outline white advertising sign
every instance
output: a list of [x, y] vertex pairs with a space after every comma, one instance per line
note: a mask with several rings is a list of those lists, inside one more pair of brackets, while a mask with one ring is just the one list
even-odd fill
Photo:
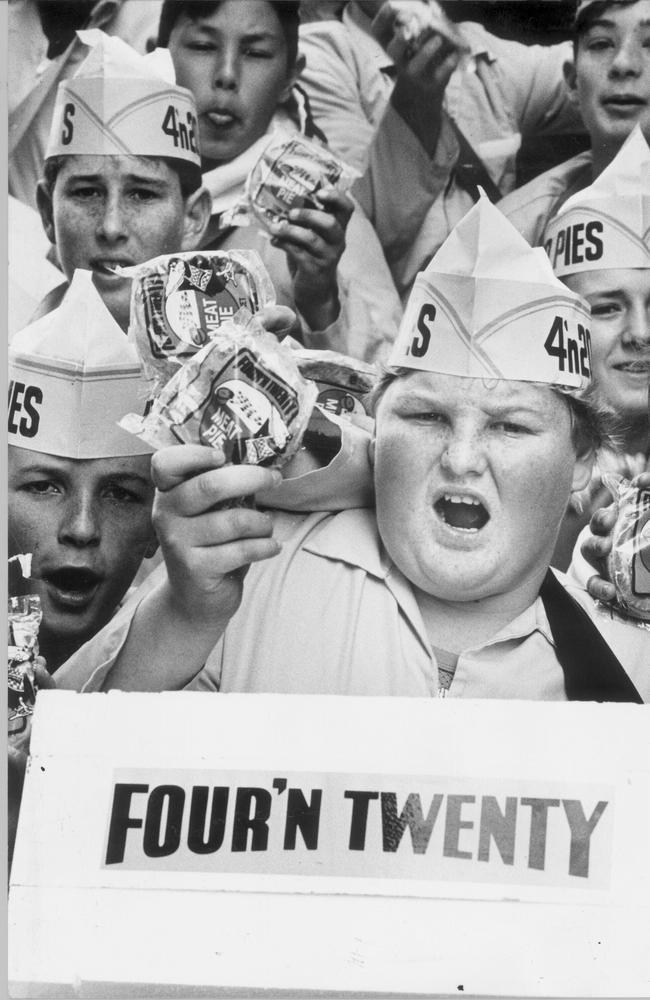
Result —
[[10, 905], [10, 974], [12, 997], [53, 996], [73, 987], [77, 995], [208, 996], [257, 989], [303, 996], [308, 991], [359, 993], [486, 996], [645, 996], [650, 986], [647, 932], [650, 915], [650, 752], [648, 711], [638, 706], [481, 701], [201, 694], [77, 694], [54, 691], [39, 694], [11, 880]]

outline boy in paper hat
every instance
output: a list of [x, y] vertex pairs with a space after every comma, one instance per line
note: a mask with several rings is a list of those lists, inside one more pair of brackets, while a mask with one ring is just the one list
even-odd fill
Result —
[[60, 308], [15, 335], [9, 352], [8, 434], [9, 438], [8, 499], [10, 553], [33, 552], [31, 585], [42, 601], [41, 649], [51, 672], [111, 618], [137, 572], [142, 558], [154, 554], [157, 545], [151, 524], [152, 485], [150, 475], [150, 448], [120, 429], [116, 422], [129, 411], [142, 411], [147, 392], [136, 353], [110, 315], [92, 284], [90, 272], [77, 271]]
[[[129, 325], [130, 281], [113, 273], [115, 265], [134, 265], [165, 253], [196, 248], [210, 215], [210, 198], [201, 185], [199, 142], [194, 100], [190, 92], [174, 84], [172, 68], [158, 58], [142, 57], [120, 40], [94, 29], [78, 35], [92, 49], [74, 76], [59, 85], [45, 165], [44, 180], [39, 183], [37, 199], [45, 231], [56, 248], [65, 277], [70, 280], [76, 267], [92, 271], [93, 280], [113, 318], [125, 331]], [[38, 316], [58, 306], [65, 291], [64, 283], [43, 301]]]
[[207, 249], [252, 248], [259, 253], [273, 281], [278, 302], [294, 308], [302, 320], [302, 340], [312, 348], [329, 347], [368, 361], [386, 356], [396, 335], [402, 308], [376, 234], [366, 215], [345, 194], [328, 184], [319, 191], [320, 207], [291, 209], [290, 217], [271, 224], [271, 240], [256, 227], [232, 224], [230, 212], [243, 197], [246, 179], [271, 140], [278, 134], [286, 138], [300, 133], [311, 139], [323, 136], [313, 125], [305, 97], [295, 83], [303, 61], [298, 52], [299, 4], [293, 0], [166, 0], [162, 7], [158, 45], [169, 47], [178, 82], [192, 90], [197, 102], [205, 184], [212, 197], [212, 219], [202, 246]]
[[570, 94], [578, 106], [590, 137], [591, 149], [545, 173], [503, 199], [499, 205], [504, 214], [532, 245], [541, 245], [546, 241], [545, 230], [549, 221], [570, 196], [590, 185], [612, 161], [635, 126], [639, 125], [646, 139], [650, 141], [650, 0], [579, 0], [574, 31], [574, 60], [565, 66], [565, 77]]
[[593, 373], [594, 385], [601, 400], [615, 417], [618, 449], [601, 451], [598, 461], [599, 472], [593, 477], [589, 492], [580, 497], [583, 510], [582, 518], [570, 510], [563, 527], [553, 565], [567, 566], [579, 530], [595, 509], [608, 502], [609, 492], [601, 488], [600, 471], [612, 471], [631, 478], [646, 468], [650, 443], [648, 420], [648, 394], [650, 387], [650, 149], [637, 125], [617, 156], [592, 185], [569, 199], [547, 228], [546, 248], [557, 276], [590, 304]]
[[[586, 303], [556, 280], [543, 249], [532, 250], [486, 199], [482, 199], [452, 233], [414, 288], [388, 369], [374, 392], [376, 431], [371, 445], [377, 509], [311, 515], [300, 523], [277, 517], [273, 540], [268, 521], [242, 524], [231, 510], [214, 510], [220, 500], [252, 491], [251, 469], [217, 469], [209, 450], [169, 448], [154, 456], [155, 519], [164, 557], [157, 594], [129, 609], [64, 669], [62, 684], [75, 687], [193, 687], [200, 690], [434, 696], [638, 701], [650, 695], [646, 634], [597, 615], [585, 591], [570, 591], [548, 568], [560, 523], [572, 491], [583, 488], [590, 477], [592, 449], [600, 440], [597, 418], [584, 395], [590, 380], [588, 313]], [[169, 606], [186, 617], [186, 625], [170, 619]], [[242, 587], [240, 572], [253, 561]], [[156, 669], [143, 666], [147, 655]]]

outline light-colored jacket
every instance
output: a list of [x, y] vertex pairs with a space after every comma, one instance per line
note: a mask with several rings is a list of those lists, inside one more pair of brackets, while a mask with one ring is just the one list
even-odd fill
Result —
[[454, 172], [460, 147], [449, 121], [451, 117], [481, 158], [494, 182], [504, 194], [514, 189], [516, 157], [523, 136], [569, 133], [581, 128], [564, 86], [562, 66], [572, 56], [569, 43], [552, 46], [529, 46], [497, 38], [476, 23], [463, 22], [460, 27], [472, 51], [467, 67], [456, 70], [447, 85], [438, 146], [432, 159], [389, 103], [394, 74], [390, 59], [369, 32], [369, 20], [353, 1], [348, 5], [342, 23], [331, 21], [307, 25], [301, 32], [301, 48], [308, 62], [300, 81], [309, 94], [313, 115], [334, 150], [356, 165], [368, 163], [365, 174], [353, 190], [376, 229], [400, 296], [404, 302], [417, 272], [425, 266], [452, 229], [474, 203], [471, 195], [459, 185]]

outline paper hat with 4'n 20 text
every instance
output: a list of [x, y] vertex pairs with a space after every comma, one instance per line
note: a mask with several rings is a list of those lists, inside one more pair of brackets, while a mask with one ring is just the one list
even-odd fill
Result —
[[625, 268], [650, 268], [650, 150], [641, 130], [637, 124], [615, 158], [591, 185], [569, 198], [547, 227], [544, 243], [555, 273], [559, 277], [583, 271]]
[[177, 159], [200, 168], [199, 140], [195, 101], [191, 92], [175, 84], [173, 65], [168, 52], [141, 56], [119, 38], [108, 36], [96, 28], [78, 32], [79, 39], [92, 49], [75, 74], [59, 84], [46, 154], [46, 158], [76, 154], [97, 155], [138, 155]]
[[10, 344], [9, 357], [8, 437], [10, 444], [33, 451], [74, 459], [108, 458], [150, 453], [151, 449], [139, 439], [121, 429], [117, 422], [128, 412], [143, 412], [148, 392], [136, 351], [108, 311], [92, 282], [92, 272], [77, 270], [60, 307], [16, 334]]
[[416, 279], [389, 361], [390, 367], [401, 367], [474, 378], [543, 382], [581, 392], [590, 382], [590, 360], [589, 307], [583, 299], [571, 292], [554, 275], [544, 249], [533, 249], [484, 195], [457, 225], [428, 266]]

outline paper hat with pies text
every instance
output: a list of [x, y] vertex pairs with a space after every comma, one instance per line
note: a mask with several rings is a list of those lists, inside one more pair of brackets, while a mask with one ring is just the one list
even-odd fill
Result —
[[554, 275], [544, 249], [533, 249], [484, 195], [457, 225], [425, 270], [416, 278], [388, 365], [467, 377], [542, 382], [580, 392], [590, 381], [589, 307], [583, 299], [571, 292]]
[[201, 168], [195, 99], [190, 91], [176, 85], [171, 57], [155, 53], [142, 57], [120, 38], [105, 35], [99, 28], [78, 32], [78, 38], [92, 49], [74, 75], [59, 85], [45, 158], [75, 154], [100, 155], [142, 155], [177, 159]]
[[544, 243], [555, 273], [559, 278], [580, 271], [625, 268], [650, 268], [650, 149], [638, 124], [614, 159], [592, 184], [568, 199], [546, 228]]
[[9, 389], [8, 432], [9, 443], [29, 450], [75, 459], [117, 457], [150, 453], [151, 449], [139, 439], [121, 429], [117, 422], [128, 412], [143, 412], [148, 392], [136, 351], [108, 311], [92, 282], [92, 272], [77, 270], [60, 307], [16, 334], [9, 347]]

